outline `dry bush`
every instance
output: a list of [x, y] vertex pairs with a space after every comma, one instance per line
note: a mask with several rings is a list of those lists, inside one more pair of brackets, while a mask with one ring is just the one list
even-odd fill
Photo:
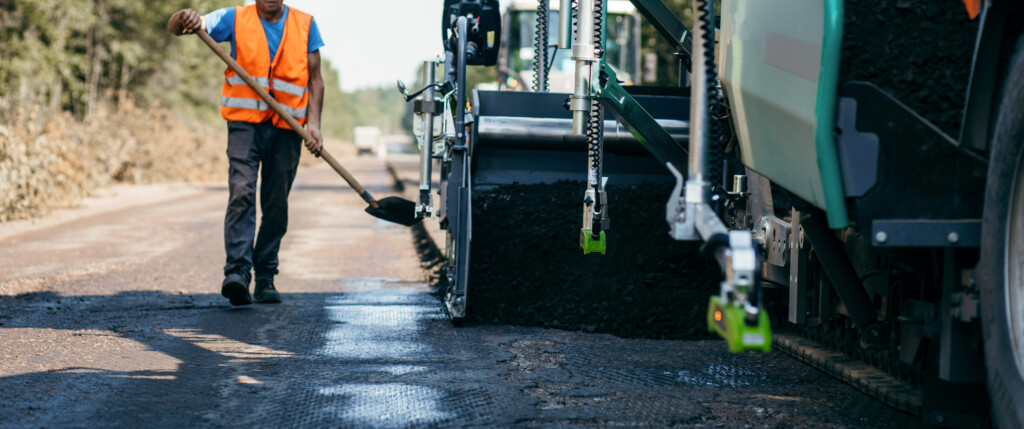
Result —
[[0, 125], [0, 222], [39, 216], [54, 208], [73, 207], [96, 188], [113, 183], [143, 183], [216, 180], [226, 177], [227, 161], [224, 152], [226, 145], [225, 129], [175, 119], [168, 110], [160, 108], [143, 110], [128, 104], [120, 109], [102, 109], [85, 121], [77, 121], [69, 115], [45, 116], [37, 110], [27, 113], [20, 110], [7, 125]]

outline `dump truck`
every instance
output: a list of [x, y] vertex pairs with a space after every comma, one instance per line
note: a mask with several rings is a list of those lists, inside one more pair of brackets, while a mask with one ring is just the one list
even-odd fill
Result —
[[[609, 33], [613, 2], [605, 0], [539, 0], [533, 26], [521, 24], [529, 15], [514, 7], [503, 21], [497, 0], [445, 0], [442, 23], [443, 75], [435, 77], [435, 62], [427, 62], [422, 90], [411, 94], [399, 85], [419, 117], [422, 173], [416, 216], [437, 218], [446, 231], [447, 285], [444, 302], [453, 323], [461, 320], [472, 301], [473, 280], [469, 274], [474, 192], [512, 183], [547, 183], [568, 178], [580, 182], [579, 251], [600, 259], [615, 243], [606, 239], [610, 212], [628, 216], [629, 207], [607, 207], [607, 184], [672, 180], [676, 186], [665, 198], [666, 233], [676, 240], [700, 242], [721, 266], [723, 282], [707, 304], [707, 328], [723, 338], [732, 352], [784, 350], [931, 424], [950, 427], [1024, 427], [1024, 30], [1024, 3], [1009, 0], [907, 1], [833, 0], [721, 1], [718, 11], [711, 0], [693, 0], [693, 26], [687, 26], [660, 0], [631, 0], [636, 11], [670, 44], [685, 71], [676, 87], [633, 87], [615, 62]], [[466, 67], [498, 65], [504, 34], [507, 39], [507, 74], [521, 86], [536, 79], [528, 92], [470, 91], [465, 87]], [[543, 60], [568, 55], [573, 65], [572, 92], [553, 93]], [[502, 27], [502, 23], [534, 30], [533, 75], [509, 65], [524, 52], [523, 35]], [[436, 205], [430, 179], [434, 159], [442, 170]]]
[[366, 154], [371, 155], [376, 153], [380, 154], [382, 145], [381, 140], [382, 132], [378, 127], [372, 126], [358, 126], [353, 129], [353, 139], [358, 155]]

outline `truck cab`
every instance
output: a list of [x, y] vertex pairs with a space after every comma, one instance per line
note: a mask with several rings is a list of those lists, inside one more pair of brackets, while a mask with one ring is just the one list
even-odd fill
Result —
[[381, 147], [381, 131], [378, 127], [370, 126], [358, 126], [353, 131], [353, 139], [358, 155], [366, 154], [373, 155], [374, 153], [381, 154], [380, 145]]

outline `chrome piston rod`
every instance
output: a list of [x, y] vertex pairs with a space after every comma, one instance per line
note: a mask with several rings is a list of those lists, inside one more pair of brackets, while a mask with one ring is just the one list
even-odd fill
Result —
[[559, 20], [558, 43], [558, 49], [567, 49], [571, 48], [572, 17], [572, 0], [560, 0], [559, 5]]
[[593, 85], [592, 79], [594, 66], [598, 59], [595, 53], [595, 47], [592, 43], [594, 39], [594, 0], [580, 0], [578, 4], [577, 35], [576, 42], [573, 46], [573, 53], [572, 58], [576, 61], [575, 80], [574, 92], [570, 100], [570, 109], [573, 113], [573, 134], [583, 136], [586, 132], [586, 123], [592, 107], [590, 98]]

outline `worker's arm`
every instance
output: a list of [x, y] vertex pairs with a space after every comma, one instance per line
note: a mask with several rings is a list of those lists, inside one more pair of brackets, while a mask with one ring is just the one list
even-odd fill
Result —
[[323, 138], [320, 130], [321, 122], [321, 114], [323, 106], [324, 94], [324, 85], [320, 68], [321, 59], [319, 49], [308, 54], [309, 84], [308, 82], [309, 99], [307, 129], [309, 133], [314, 139], [313, 141], [306, 141], [306, 147], [312, 153], [318, 155], [322, 147]]
[[170, 19], [167, 27], [168, 31], [177, 36], [184, 34], [191, 34], [203, 28], [203, 17], [191, 9], [184, 9], [175, 13]]

